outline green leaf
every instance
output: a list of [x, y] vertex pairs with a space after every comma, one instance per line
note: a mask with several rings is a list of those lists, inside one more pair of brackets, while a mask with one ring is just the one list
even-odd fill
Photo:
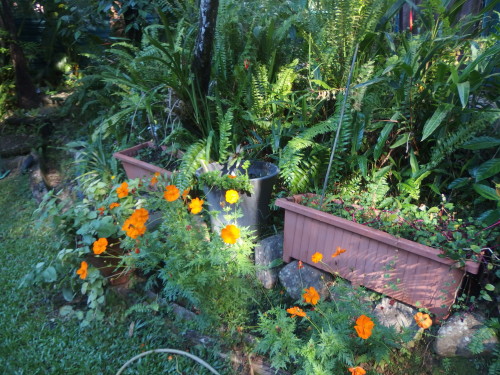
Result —
[[380, 134], [377, 143], [374, 148], [374, 160], [378, 159], [382, 153], [384, 147], [388, 137], [393, 128], [395, 124], [394, 122], [390, 122], [385, 125]]
[[493, 224], [500, 220], [500, 208], [498, 209], [488, 210], [482, 213], [477, 219], [480, 222], [488, 226]]
[[71, 302], [73, 300], [74, 296], [74, 295], [73, 291], [69, 288], [63, 288], [62, 291], [63, 296], [66, 301]]
[[453, 189], [462, 187], [467, 185], [470, 179], [470, 178], [465, 177], [461, 177], [456, 179], [449, 184], [447, 188], [449, 189]]
[[53, 282], [57, 280], [57, 273], [54, 267], [50, 266], [48, 268], [43, 271], [42, 275], [44, 282], [51, 283], [49, 282]]
[[497, 195], [496, 190], [490, 187], [480, 184], [473, 184], [473, 189], [479, 194], [485, 198], [489, 200], [498, 201], [500, 201], [500, 196]]
[[467, 80], [467, 82], [457, 83], [457, 88], [462, 105], [462, 108], [465, 108], [468, 102], [470, 89], [470, 84]]
[[485, 300], [491, 302], [492, 302], [492, 299], [490, 295], [486, 293], [481, 293], [481, 297]]
[[431, 117], [431, 118], [427, 120], [425, 124], [423, 129], [423, 133], [421, 141], [425, 140], [431, 135], [432, 135], [446, 117], [453, 107], [453, 104], [446, 103], [448, 104], [443, 104], [439, 106]]
[[73, 313], [74, 311], [72, 306], [66, 305], [64, 306], [63, 306], [59, 309], [59, 313], [61, 317], [67, 316]]
[[395, 148], [407, 143], [409, 139], [410, 135], [410, 133], [403, 133], [390, 147], [391, 149]]
[[476, 182], [478, 182], [493, 176], [499, 173], [500, 173], [500, 158], [495, 158], [497, 159], [492, 159], [485, 162], [478, 167], [476, 171]]
[[483, 137], [477, 137], [463, 144], [462, 147], [466, 149], [473, 150], [485, 149], [487, 148], [500, 146], [500, 139], [495, 138], [486, 136], [481, 136]]
[[495, 287], [491, 284], [487, 284], [483, 287], [487, 290], [490, 291], [494, 291], [495, 289]]

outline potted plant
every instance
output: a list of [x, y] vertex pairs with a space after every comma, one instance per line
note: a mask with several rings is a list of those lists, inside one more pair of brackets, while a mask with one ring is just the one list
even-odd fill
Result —
[[[385, 231], [367, 226], [304, 204], [308, 202], [318, 205], [319, 197], [308, 195], [297, 195], [292, 197], [276, 199], [276, 205], [285, 210], [284, 238], [284, 249], [283, 258], [285, 262], [290, 262], [292, 258], [312, 265], [329, 272], [333, 270], [342, 277], [357, 285], [361, 285], [411, 305], [426, 308], [438, 318], [445, 317], [454, 301], [466, 272], [477, 274], [480, 266], [477, 255], [482, 248], [476, 245], [469, 246], [472, 257], [467, 261], [463, 253], [456, 253], [455, 259], [450, 258], [455, 252], [443, 252], [443, 248], [435, 248], [390, 234]], [[398, 228], [402, 219], [390, 211], [385, 221], [396, 223]], [[352, 218], [356, 217], [359, 206], [355, 206], [344, 216]], [[450, 244], [457, 242], [461, 235], [450, 232]], [[429, 209], [431, 215], [438, 216], [434, 209]], [[421, 231], [413, 236], [426, 237]], [[338, 257], [344, 250], [349, 256]], [[375, 220], [372, 216], [367, 216], [367, 222]], [[430, 231], [427, 237], [431, 240], [434, 236]], [[330, 206], [339, 203], [334, 201]]]
[[263, 231], [270, 212], [269, 206], [274, 185], [278, 176], [279, 168], [272, 163], [261, 161], [245, 161], [231, 164], [227, 163], [223, 164], [216, 162], [207, 164], [196, 171], [203, 188], [210, 209], [219, 213], [210, 217], [213, 228], [222, 228], [231, 221], [231, 216], [225, 211], [227, 190], [233, 190], [239, 193], [239, 203], [242, 214], [236, 219], [238, 225], [248, 227], [259, 235]]

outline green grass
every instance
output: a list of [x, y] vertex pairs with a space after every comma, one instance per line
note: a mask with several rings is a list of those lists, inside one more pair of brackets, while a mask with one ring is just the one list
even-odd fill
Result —
[[[34, 231], [32, 213], [36, 206], [29, 189], [28, 177], [19, 175], [0, 180], [0, 211], [2, 215], [0, 222], [0, 288], [2, 292], [2, 302], [0, 306], [0, 374], [10, 375], [27, 374], [115, 374], [128, 359], [146, 350], [161, 348], [174, 348], [188, 351], [201, 357], [223, 374], [228, 373], [227, 365], [211, 352], [199, 347], [190, 347], [171, 331], [164, 316], [148, 314], [132, 314], [125, 317], [125, 302], [116, 297], [116, 302], [110, 308], [104, 321], [82, 328], [77, 318], [60, 316], [59, 310], [65, 303], [58, 290], [40, 286], [19, 287], [20, 280], [39, 262], [50, 262], [59, 251], [54, 235], [49, 231]], [[154, 354], [131, 366], [124, 374], [204, 374], [209, 373], [191, 360], [178, 356], [169, 357], [163, 354]], [[129, 334], [131, 323], [136, 328]]]

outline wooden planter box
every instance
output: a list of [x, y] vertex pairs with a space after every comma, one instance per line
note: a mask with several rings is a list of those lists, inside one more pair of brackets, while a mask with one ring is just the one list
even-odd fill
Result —
[[[477, 274], [479, 270], [479, 263], [467, 262], [465, 269], [456, 267], [456, 262], [438, 256], [442, 251], [415, 242], [393, 236], [389, 234], [300, 204], [301, 196], [276, 199], [276, 205], [285, 209], [283, 260], [288, 263], [293, 258], [328, 272], [334, 272], [356, 285], [361, 285], [408, 304], [429, 309], [439, 319], [446, 317], [460, 287], [466, 272]], [[311, 257], [316, 252], [323, 253], [323, 263], [312, 263]], [[338, 246], [347, 251], [332, 259]]]
[[[122, 165], [124, 168], [128, 179], [132, 179], [152, 176], [157, 172], [163, 175], [170, 176], [173, 172], [154, 165], [140, 160], [136, 158], [139, 151], [140, 150], [147, 147], [153, 148], [155, 143], [149, 141], [121, 151], [114, 153], [113, 157], [121, 161]], [[175, 157], [180, 157], [183, 155], [179, 152]]]

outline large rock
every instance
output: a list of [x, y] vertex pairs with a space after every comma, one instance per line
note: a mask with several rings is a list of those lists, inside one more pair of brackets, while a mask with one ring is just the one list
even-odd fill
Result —
[[329, 298], [328, 284], [332, 282], [333, 279], [331, 275], [327, 273], [303, 263], [303, 267], [299, 269], [299, 265], [298, 261], [293, 261], [283, 267], [279, 273], [279, 280], [291, 298], [297, 300], [301, 299], [305, 288], [314, 287], [320, 295], [323, 300]]
[[[477, 335], [478, 331], [484, 327], [485, 317], [478, 313], [468, 313], [462, 312], [454, 315], [440, 327], [434, 345], [434, 349], [437, 354], [442, 357], [451, 357], [455, 356], [470, 357], [474, 355], [469, 348], [472, 338]], [[494, 336], [483, 341], [484, 351], [489, 352], [495, 348], [498, 344], [498, 338]]]
[[270, 289], [274, 287], [278, 279], [279, 267], [270, 268], [273, 262], [282, 258], [283, 254], [283, 234], [275, 235], [266, 238], [259, 242], [255, 248], [255, 263], [257, 267], [257, 277], [262, 283], [265, 288]]
[[374, 307], [374, 313], [381, 324], [387, 327], [394, 327], [399, 333], [411, 327], [417, 331], [418, 327], [415, 322], [414, 315], [418, 312], [417, 309], [390, 298], [384, 298]]

